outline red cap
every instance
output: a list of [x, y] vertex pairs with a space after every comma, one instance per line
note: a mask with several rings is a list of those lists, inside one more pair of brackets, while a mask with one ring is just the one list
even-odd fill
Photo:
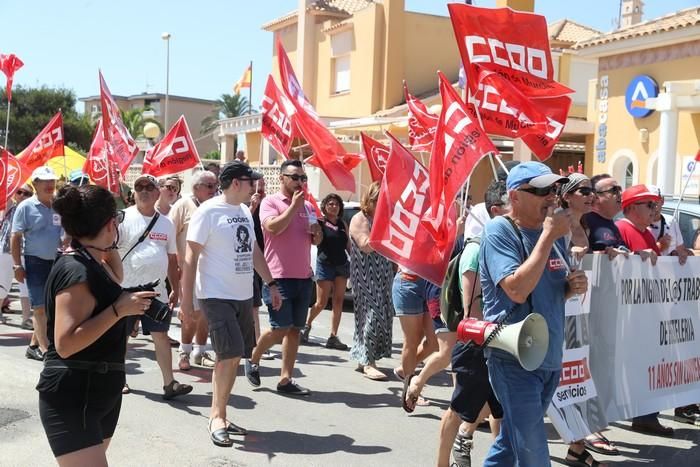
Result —
[[626, 189], [622, 193], [622, 207], [623, 209], [630, 205], [638, 202], [649, 201], [659, 202], [661, 199], [658, 190], [648, 185], [638, 184]]

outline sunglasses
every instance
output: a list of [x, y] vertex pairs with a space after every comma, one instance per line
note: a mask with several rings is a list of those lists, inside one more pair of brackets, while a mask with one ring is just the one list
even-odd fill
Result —
[[281, 174], [284, 176], [288, 177], [295, 182], [301, 181], [302, 182], [307, 182], [308, 178], [306, 175], [290, 174]]
[[552, 185], [547, 187], [541, 188], [532, 187], [526, 188], [518, 188], [517, 192], [518, 191], [529, 193], [534, 195], [538, 197], [544, 197], [548, 196], [552, 194], [556, 191], [556, 185]]
[[161, 185], [161, 188], [165, 188], [172, 192], [177, 193], [178, 189], [179, 188], [173, 185], [169, 185], [165, 184], [167, 185]]
[[579, 193], [583, 196], [589, 196], [593, 194], [594, 194], [594, 190], [592, 188], [588, 187], [580, 187], [576, 189], [573, 191]]
[[646, 206], [648, 209], [653, 210], [657, 208], [658, 204], [654, 202], [650, 201], [646, 202], [634, 203], [635, 206]]
[[620, 194], [622, 191], [622, 187], [618, 186], [614, 186], [606, 190], [596, 191], [597, 194], [601, 194], [610, 193], [616, 195]]
[[156, 186], [155, 186], [151, 184], [138, 184], [134, 186], [134, 190], [137, 192], [141, 192], [145, 190], [145, 191], [152, 192], [156, 190]]
[[17, 194], [21, 196], [33, 196], [34, 193], [30, 191], [20, 189], [16, 191], [16, 195]]
[[198, 186], [204, 187], [210, 190], [214, 189], [218, 189], [219, 185], [214, 183], [215, 184], [209, 183], [199, 183]]

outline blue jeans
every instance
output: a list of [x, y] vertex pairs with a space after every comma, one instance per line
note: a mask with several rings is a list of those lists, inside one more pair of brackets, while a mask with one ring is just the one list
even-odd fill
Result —
[[526, 371], [517, 362], [493, 357], [488, 359], [487, 363], [491, 385], [504, 410], [504, 416], [499, 434], [489, 451], [483, 467], [510, 466], [526, 467], [543, 466], [550, 466], [550, 461], [544, 423], [544, 416], [560, 379], [560, 370], [553, 371], [545, 370]]

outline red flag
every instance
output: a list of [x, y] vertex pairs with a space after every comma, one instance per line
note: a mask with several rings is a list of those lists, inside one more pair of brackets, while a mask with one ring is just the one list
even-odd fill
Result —
[[13, 77], [15, 72], [21, 68], [24, 64], [20, 59], [13, 54], [0, 54], [0, 70], [5, 74], [7, 79], [6, 86], [6, 93], [8, 102], [11, 101], [12, 95], [12, 91]]
[[101, 117], [98, 122], [88, 155], [82, 170], [95, 184], [103, 187], [116, 194], [120, 194], [118, 164], [117, 164], [104, 141], [104, 135], [102, 121]]
[[283, 90], [296, 109], [295, 119], [296, 127], [312, 149], [316, 159], [316, 164], [325, 174], [336, 189], [355, 192], [355, 180], [349, 164], [354, 160], [346, 158], [346, 152], [343, 147], [321, 122], [315, 110], [304, 94], [302, 89], [295, 75], [288, 57], [280, 41], [277, 42], [279, 67]]
[[461, 56], [466, 68], [470, 98], [480, 115], [484, 130], [489, 133], [510, 137], [520, 137], [541, 160], [548, 158], [563, 129], [571, 102], [566, 95], [574, 91], [553, 80], [553, 68], [545, 18], [539, 15], [519, 12], [506, 8], [498, 9], [482, 8], [457, 4], [448, 4], [449, 10]]
[[375, 251], [437, 285], [442, 284], [454, 244], [456, 233], [456, 212], [453, 203], [450, 207], [449, 214], [438, 223], [444, 231], [444, 244], [437, 244], [429, 231], [420, 220], [429, 208], [430, 190], [428, 173], [424, 166], [405, 148], [394, 138], [387, 133], [391, 139], [389, 156], [370, 235], [370, 244]]
[[440, 92], [442, 100], [442, 108], [438, 122], [430, 160], [431, 212], [437, 212], [439, 205], [450, 206], [479, 161], [489, 153], [497, 153], [496, 149], [477, 121], [473, 119], [465, 104], [444, 75], [438, 71]]
[[697, 151], [699, 152], [697, 152], [695, 157], [695, 161], [700, 162], [700, 150]]
[[4, 148], [0, 147], [0, 210], [4, 210], [7, 205], [7, 201], [14, 195], [17, 190], [31, 175], [32, 171], [17, 158]]
[[319, 218], [322, 216], [322, 212], [319, 207], [316, 200], [312, 194], [308, 191], [308, 187], [305, 183], [302, 188], [303, 191], [305, 196], [305, 200], [309, 202], [312, 206], [315, 212], [316, 217]]
[[17, 156], [31, 171], [43, 165], [51, 158], [64, 155], [64, 147], [63, 124], [61, 112], [58, 112], [42, 130], [24, 151]]
[[157, 177], [178, 173], [201, 165], [200, 159], [186, 122], [184, 116], [181, 116], [175, 124], [161, 141], [148, 151], [144, 158], [142, 172]]
[[117, 163], [120, 173], [124, 174], [139, 150], [134, 140], [126, 128], [121, 118], [119, 109], [111, 94], [103, 77], [100, 71], [99, 75], [101, 99], [102, 123], [105, 144], [112, 159]]
[[284, 94], [278, 89], [271, 75], [268, 78], [262, 103], [262, 134], [279, 154], [287, 158], [294, 136], [294, 124], [293, 120], [295, 112], [294, 106]]
[[409, 93], [405, 80], [403, 84], [404, 88], [405, 99], [408, 107], [408, 127], [409, 145], [413, 151], [431, 151], [438, 120], [438, 116], [430, 113], [427, 109], [424, 103]]
[[372, 181], [380, 181], [383, 177], [388, 157], [389, 157], [389, 148], [363, 133], [361, 131], [361, 138], [365, 156], [369, 166], [372, 179]]

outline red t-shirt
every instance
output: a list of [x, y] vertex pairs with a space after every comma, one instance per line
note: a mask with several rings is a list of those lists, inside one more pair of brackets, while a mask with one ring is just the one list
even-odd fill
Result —
[[632, 252], [636, 252], [651, 248], [659, 255], [661, 254], [653, 234], [646, 228], [642, 231], [640, 231], [629, 221], [625, 219], [621, 219], [615, 223], [626, 245]]

